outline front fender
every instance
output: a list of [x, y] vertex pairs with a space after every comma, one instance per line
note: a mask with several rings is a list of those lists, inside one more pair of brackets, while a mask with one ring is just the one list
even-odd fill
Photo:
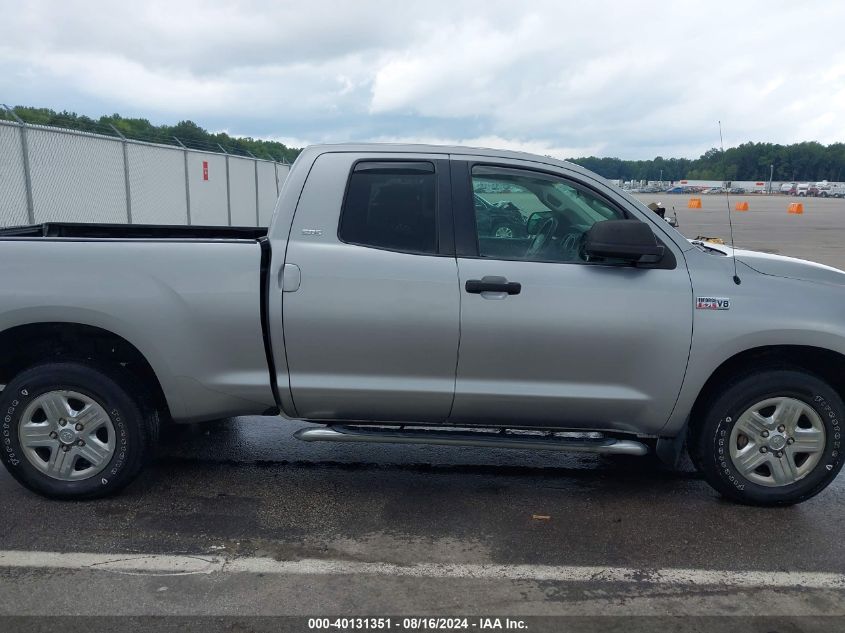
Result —
[[738, 269], [741, 285], [732, 282], [733, 260], [729, 257], [719, 258], [696, 251], [688, 253], [695, 297], [726, 298], [730, 300], [730, 310], [695, 309], [689, 364], [676, 405], [661, 434], [672, 437], [683, 429], [695, 402], [707, 381], [722, 364], [739, 354], [759, 348], [774, 346], [803, 346], [823, 349], [845, 354], [845, 289], [828, 284], [765, 275], [739, 262]]

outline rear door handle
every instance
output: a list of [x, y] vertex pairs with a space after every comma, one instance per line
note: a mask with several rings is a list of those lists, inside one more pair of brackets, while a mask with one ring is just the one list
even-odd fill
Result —
[[467, 280], [465, 284], [465, 290], [469, 293], [473, 294], [494, 293], [504, 293], [508, 295], [518, 295], [521, 291], [521, 284], [517, 282], [509, 282], [506, 278], [502, 277], [485, 276], [480, 280]]

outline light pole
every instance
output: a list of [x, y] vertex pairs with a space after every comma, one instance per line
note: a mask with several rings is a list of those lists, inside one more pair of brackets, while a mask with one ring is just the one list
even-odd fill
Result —
[[771, 194], [772, 192], [773, 171], [773, 164], [771, 164], [770, 167], [770, 178], [769, 182], [768, 193]]

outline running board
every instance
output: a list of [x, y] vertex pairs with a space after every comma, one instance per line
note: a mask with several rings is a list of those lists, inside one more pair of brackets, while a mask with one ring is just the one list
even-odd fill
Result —
[[551, 434], [524, 434], [516, 432], [441, 431], [437, 430], [370, 428], [341, 426], [301, 429], [293, 434], [298, 440], [310, 441], [388, 443], [523, 449], [634, 455], [640, 456], [648, 454], [648, 448], [644, 443], [632, 440], [597, 437], [575, 438], [561, 438]]

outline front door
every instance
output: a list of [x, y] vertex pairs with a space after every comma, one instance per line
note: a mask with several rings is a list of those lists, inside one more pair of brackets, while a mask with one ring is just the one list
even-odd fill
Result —
[[[664, 240], [665, 254], [662, 263], [650, 268], [587, 262], [581, 248], [584, 234], [594, 223], [611, 219], [642, 219], [635, 208], [626, 208], [594, 184], [588, 185], [564, 174], [527, 169], [518, 164], [494, 165], [455, 160], [453, 167], [456, 233], [461, 300], [461, 334], [455, 400], [449, 421], [460, 424], [506, 424], [655, 432], [667, 421], [680, 389], [688, 360], [692, 323], [691, 284], [680, 249]], [[508, 221], [509, 231], [497, 230]]]

